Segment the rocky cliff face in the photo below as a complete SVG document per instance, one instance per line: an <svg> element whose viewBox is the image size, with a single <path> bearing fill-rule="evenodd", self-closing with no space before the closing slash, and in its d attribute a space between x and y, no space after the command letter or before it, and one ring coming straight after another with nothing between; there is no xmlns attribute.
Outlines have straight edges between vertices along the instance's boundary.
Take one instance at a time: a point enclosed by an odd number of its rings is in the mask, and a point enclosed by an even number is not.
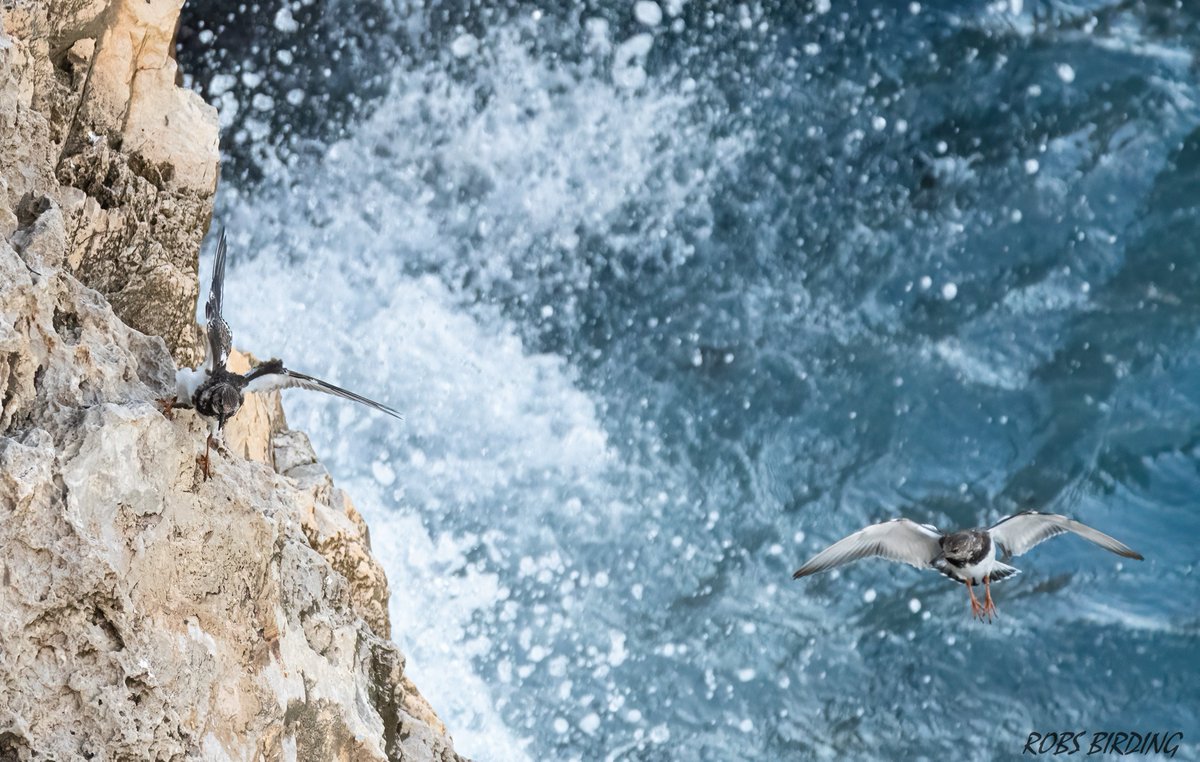
<svg viewBox="0 0 1200 762"><path fill-rule="evenodd" d="M18 0L4 4L4 41L0 43L0 144L5 170L0 192L0 232L10 236L25 214L21 200L51 198L63 213L67 237L65 269L104 295L125 322L144 333L164 337L177 360L191 364L200 359L193 309L197 295L197 252L211 215L218 165L216 112L194 94L175 86L176 67L170 52L181 0Z"/></svg>
<svg viewBox="0 0 1200 762"><path fill-rule="evenodd" d="M176 85L170 46L179 0L9 1L0 15L0 759L457 759L444 727L404 674L404 658L388 639L387 584L360 516L317 461L304 435L287 429L277 397L251 398L227 431L230 453L214 458L214 478L204 482L196 463L205 427L189 410L165 418L154 401L172 388L175 360L196 361L196 254L211 213L217 162L215 113Z"/></svg>

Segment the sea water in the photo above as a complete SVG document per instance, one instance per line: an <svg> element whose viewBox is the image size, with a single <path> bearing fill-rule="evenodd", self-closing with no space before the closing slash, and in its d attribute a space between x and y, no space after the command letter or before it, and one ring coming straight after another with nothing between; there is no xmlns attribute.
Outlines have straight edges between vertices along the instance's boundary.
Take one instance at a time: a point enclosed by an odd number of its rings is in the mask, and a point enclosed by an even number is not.
<svg viewBox="0 0 1200 762"><path fill-rule="evenodd" d="M237 345L401 408L403 423L332 397L288 391L284 407L364 514L391 584L393 636L408 657L407 670L448 725L459 751L482 760L1016 758L1033 732L1183 732L1180 758L1198 756L1200 407L1200 11L1184 2L758 2L394 3L279 2L189 4L180 38L187 80L220 108L225 159L215 224L228 228L231 249L226 302ZM1126 561L1074 537L1054 539L1014 562L1024 573L996 586L997 622L973 622L964 590L933 573L874 560L794 583L790 572L822 547L868 523L902 515L946 529L982 525L1024 508L1066 512L1142 551L1145 562Z"/></svg>

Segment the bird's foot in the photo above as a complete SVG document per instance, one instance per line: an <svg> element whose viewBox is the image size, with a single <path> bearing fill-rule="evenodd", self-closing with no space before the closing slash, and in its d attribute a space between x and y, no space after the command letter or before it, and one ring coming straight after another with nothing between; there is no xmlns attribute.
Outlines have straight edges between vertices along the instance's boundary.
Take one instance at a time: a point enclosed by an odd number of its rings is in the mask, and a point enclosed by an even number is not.
<svg viewBox="0 0 1200 762"><path fill-rule="evenodd" d="M986 612L985 607L973 599L969 602L971 603L972 617L975 619L982 621Z"/></svg>
<svg viewBox="0 0 1200 762"><path fill-rule="evenodd" d="M998 617L998 613L990 593L990 576L985 577L985 598L983 608L987 617L990 624L994 617Z"/></svg>
<svg viewBox="0 0 1200 762"><path fill-rule="evenodd" d="M158 399L157 403L163 416L169 420L173 420L173 409L176 402L175 398L168 397Z"/></svg>
<svg viewBox="0 0 1200 762"><path fill-rule="evenodd" d="M998 611L994 603L989 597L984 603L981 609L984 615L986 616L989 623L993 621L993 619L998 617Z"/></svg>

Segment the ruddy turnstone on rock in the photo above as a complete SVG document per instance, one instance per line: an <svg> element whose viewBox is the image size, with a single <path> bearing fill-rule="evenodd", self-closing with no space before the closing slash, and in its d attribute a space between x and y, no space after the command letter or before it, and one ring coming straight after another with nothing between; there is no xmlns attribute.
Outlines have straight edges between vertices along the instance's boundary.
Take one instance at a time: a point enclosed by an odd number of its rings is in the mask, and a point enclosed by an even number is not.
<svg viewBox="0 0 1200 762"><path fill-rule="evenodd" d="M280 360L272 359L258 365L243 375L229 370L226 366L232 346L231 330L222 315L222 296L227 247L225 234L222 230L217 250L211 288L205 308L207 327L207 356L204 365L199 368L178 370L176 376L176 396L162 401L165 413L174 407L191 407L208 421L210 430L202 463L205 479L210 478L209 457L211 448L219 442L219 436L226 422L236 414L243 404L245 392L264 392L292 387L300 387L324 392L358 402L398 418L402 415L392 408L319 379L286 368Z"/></svg>
<svg viewBox="0 0 1200 762"><path fill-rule="evenodd" d="M990 583L1017 574L1019 570L1002 562L1026 552L1047 539L1070 531L1112 552L1127 558L1143 560L1142 556L1108 535L1062 515L1033 512L1022 512L1005 518L990 527L970 529L944 534L935 527L901 518L869 526L837 542L819 553L794 573L795 579L822 572L859 559L875 557L906 563L919 568L932 568L967 586L973 616L990 620L997 612L990 593ZM978 584L985 586L986 600L980 605L973 592L973 586ZM1002 555L997 560L997 548Z"/></svg>

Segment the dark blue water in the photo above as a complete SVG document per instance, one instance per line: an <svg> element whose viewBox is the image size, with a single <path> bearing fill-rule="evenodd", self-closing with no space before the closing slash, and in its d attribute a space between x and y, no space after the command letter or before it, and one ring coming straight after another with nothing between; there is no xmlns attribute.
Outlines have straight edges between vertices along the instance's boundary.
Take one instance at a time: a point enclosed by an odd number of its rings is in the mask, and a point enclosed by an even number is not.
<svg viewBox="0 0 1200 762"><path fill-rule="evenodd" d="M332 400L290 397L288 408L364 511L393 586L392 621L412 672L466 753L484 759L1016 758L1033 730L1183 731L1180 759L1200 757L1200 583L1196 580L1200 452L1200 10L1179 2L831 2L739 5L579 3L563 7L312 3L280 17L277 5L190 10L181 60L222 111L227 155L218 218L231 227L230 315L240 344L395 403L408 414L401 428ZM1146 562L1127 562L1073 537L1051 540L1015 562L1024 573L996 587L997 623L972 622L963 589L932 573L875 560L799 583L789 573L820 548L865 524L900 515L948 528L979 525L1027 508L1065 512L1141 550Z"/></svg>

